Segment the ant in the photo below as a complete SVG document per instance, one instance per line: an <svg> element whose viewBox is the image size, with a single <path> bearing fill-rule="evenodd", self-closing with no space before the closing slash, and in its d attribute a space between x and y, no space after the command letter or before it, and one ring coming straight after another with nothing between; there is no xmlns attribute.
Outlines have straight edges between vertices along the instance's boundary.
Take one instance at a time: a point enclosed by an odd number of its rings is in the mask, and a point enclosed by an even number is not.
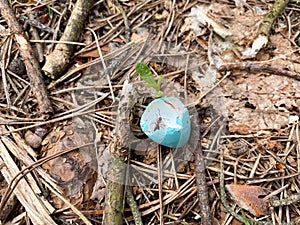
<svg viewBox="0 0 300 225"><path fill-rule="evenodd" d="M159 129L160 129L160 124L162 121L162 117L159 117L157 121L156 120L156 124L154 130L155 131Z"/></svg>
<svg viewBox="0 0 300 225"><path fill-rule="evenodd" d="M160 114L160 112L158 109L159 113L159 116L155 124L154 132L157 130L161 129L160 128L161 123L163 119L162 118Z"/></svg>

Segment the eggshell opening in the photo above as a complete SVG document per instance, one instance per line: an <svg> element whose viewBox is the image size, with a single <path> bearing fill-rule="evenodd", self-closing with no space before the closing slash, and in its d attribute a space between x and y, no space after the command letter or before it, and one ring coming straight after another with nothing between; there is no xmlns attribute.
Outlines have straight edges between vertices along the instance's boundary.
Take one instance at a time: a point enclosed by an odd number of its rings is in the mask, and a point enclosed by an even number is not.
<svg viewBox="0 0 300 225"><path fill-rule="evenodd" d="M165 98L160 98L153 101L148 105L141 118L140 124L143 131L148 137L157 143L169 147L174 148L181 147L187 143L189 139L191 130L190 118L189 113L187 109L184 105L178 98L172 97L163 97Z"/></svg>

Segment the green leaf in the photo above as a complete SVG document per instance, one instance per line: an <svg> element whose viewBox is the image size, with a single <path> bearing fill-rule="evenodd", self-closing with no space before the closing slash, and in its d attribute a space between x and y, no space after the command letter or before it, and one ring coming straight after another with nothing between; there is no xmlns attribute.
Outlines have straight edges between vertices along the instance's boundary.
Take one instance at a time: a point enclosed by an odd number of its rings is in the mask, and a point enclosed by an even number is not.
<svg viewBox="0 0 300 225"><path fill-rule="evenodd" d="M142 79L146 81L147 83L151 84L156 83L155 81L152 73L148 66L143 62L141 62L136 65L136 70Z"/></svg>
<svg viewBox="0 0 300 225"><path fill-rule="evenodd" d="M162 97L163 93L163 92L159 90L158 92L157 90L155 97L157 98Z"/></svg>
<svg viewBox="0 0 300 225"><path fill-rule="evenodd" d="M139 62L136 66L136 68L135 68L137 72L140 76L146 83L146 87L151 87L155 89L156 90L156 94L155 97L160 97L164 94L163 93L160 89L160 86L163 78L164 77L160 76L157 82L155 80L151 71L147 65L143 62Z"/></svg>

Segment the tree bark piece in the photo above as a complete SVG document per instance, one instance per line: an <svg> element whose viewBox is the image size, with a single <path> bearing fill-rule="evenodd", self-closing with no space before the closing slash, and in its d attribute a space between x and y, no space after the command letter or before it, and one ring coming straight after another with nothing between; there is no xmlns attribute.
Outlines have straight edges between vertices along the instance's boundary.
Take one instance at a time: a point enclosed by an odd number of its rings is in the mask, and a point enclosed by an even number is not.
<svg viewBox="0 0 300 225"><path fill-rule="evenodd" d="M93 0L78 0L70 17L68 23L62 36L60 40L61 41L77 42L81 35L83 29L89 12L94 2ZM75 45L71 44L57 44L54 50L50 55L46 57L46 63L42 69L46 75L53 79L59 78L62 73L66 70L70 63L71 57L75 49Z"/></svg>
<svg viewBox="0 0 300 225"><path fill-rule="evenodd" d="M31 86L33 93L36 97L39 108L39 112L42 116L42 117L46 119L53 113L53 109L51 103L47 94L45 86L42 77L42 75L39 64L34 55L34 53L23 31L11 9L6 0L0 0L0 12L3 17L7 22L12 34L18 45L21 55L24 59L24 61Z"/></svg>

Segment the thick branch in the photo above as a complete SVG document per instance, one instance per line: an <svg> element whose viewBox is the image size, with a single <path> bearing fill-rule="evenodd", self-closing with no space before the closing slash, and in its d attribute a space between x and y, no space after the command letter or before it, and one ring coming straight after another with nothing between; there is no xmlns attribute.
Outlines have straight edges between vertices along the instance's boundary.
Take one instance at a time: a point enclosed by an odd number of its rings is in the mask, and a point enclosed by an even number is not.
<svg viewBox="0 0 300 225"><path fill-rule="evenodd" d="M70 17L68 23L62 36L60 40L61 41L77 42L81 36L82 31L84 27L88 14L94 2L93 0L78 0ZM75 47L75 45L69 44L57 44L54 50L46 59L46 63L42 69L46 75L53 79L56 79L66 70L70 63Z"/></svg>
<svg viewBox="0 0 300 225"><path fill-rule="evenodd" d="M268 37L269 37L271 29L276 19L280 16L282 12L285 8L289 2L289 0L276 0L272 7L271 7L269 11L264 17L264 18L259 27L258 34L263 34Z"/></svg>
<svg viewBox="0 0 300 225"><path fill-rule="evenodd" d="M128 151L129 136L130 132L129 118L131 109L135 103L136 96L131 84L127 84L125 81L120 99L119 106L117 113L116 124L114 132L114 140L112 145L110 151L112 158L109 163L107 180L107 192L105 200L105 204L104 225L119 225L123 224L124 191L124 187L126 174L126 167L127 165L125 161L127 157Z"/></svg>

